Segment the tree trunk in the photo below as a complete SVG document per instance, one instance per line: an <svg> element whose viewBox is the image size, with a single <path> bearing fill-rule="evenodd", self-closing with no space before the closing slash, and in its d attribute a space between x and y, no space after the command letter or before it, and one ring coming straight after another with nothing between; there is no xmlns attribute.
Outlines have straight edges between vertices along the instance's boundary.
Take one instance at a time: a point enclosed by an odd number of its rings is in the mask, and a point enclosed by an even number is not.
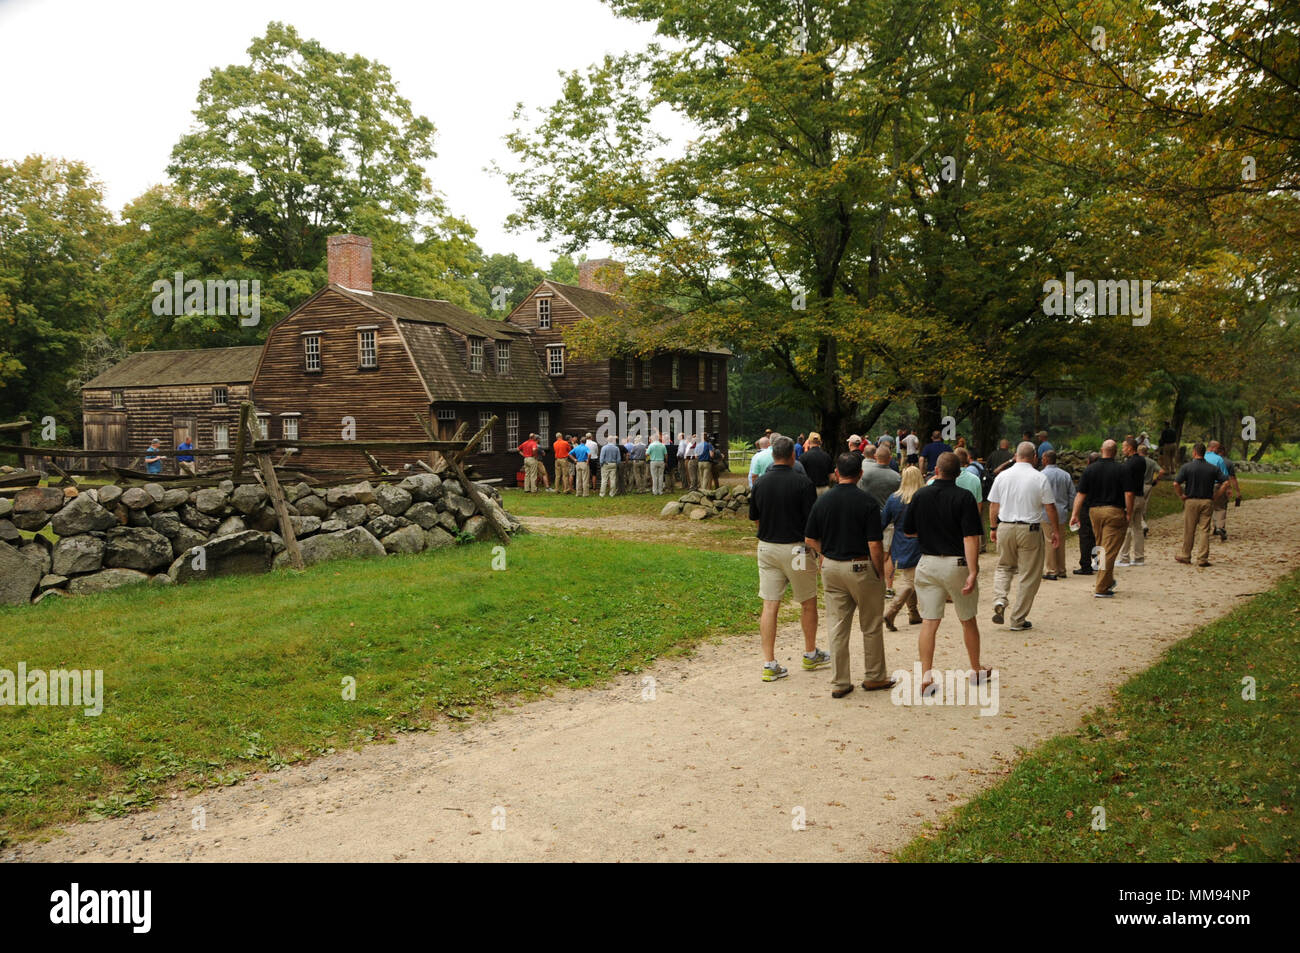
<svg viewBox="0 0 1300 953"><path fill-rule="evenodd" d="M1271 429L1265 436L1258 449L1250 459L1254 462L1259 462L1275 440L1275 433Z"/></svg>
<svg viewBox="0 0 1300 953"><path fill-rule="evenodd" d="M1182 433L1188 413L1188 409L1184 393L1180 390L1176 392L1176 396L1170 419L1170 425L1175 433L1175 444L1181 444Z"/></svg>
<svg viewBox="0 0 1300 953"><path fill-rule="evenodd" d="M937 388L926 385L924 394L915 397L918 415L917 433L923 445L929 442L929 435L935 431L942 429L942 402Z"/></svg>
<svg viewBox="0 0 1300 953"><path fill-rule="evenodd" d="M1001 410L992 407L986 401L980 400L975 405L971 415L973 431L973 451L976 456L986 456L996 448L1000 435Z"/></svg>

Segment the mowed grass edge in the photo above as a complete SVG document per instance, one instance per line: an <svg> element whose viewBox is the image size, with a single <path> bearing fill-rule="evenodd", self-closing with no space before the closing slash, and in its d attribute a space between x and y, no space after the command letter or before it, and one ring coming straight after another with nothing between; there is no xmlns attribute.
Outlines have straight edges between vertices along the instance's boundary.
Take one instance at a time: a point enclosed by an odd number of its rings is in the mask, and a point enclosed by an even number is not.
<svg viewBox="0 0 1300 953"><path fill-rule="evenodd" d="M1293 861L1300 855L1296 804L1300 775L1300 574L1297 570L1273 588L1171 647L1158 663L1120 687L1114 704L1093 712L1077 732L1052 739L1020 760L1007 778L954 812L941 830L924 832L896 855L904 862ZM1133 620L1134 638L1155 621ZM1105 830L1093 829L1098 807L1104 809ZM1254 680L1255 700L1244 698L1247 678Z"/></svg>
<svg viewBox="0 0 1300 953"><path fill-rule="evenodd" d="M658 656L687 650L707 635L753 628L758 606L752 557L589 538L525 536L506 549L506 570L494 571L492 546L474 545L410 556L322 564L299 574L230 577L175 588L131 587L96 596L0 610L0 668L104 670L104 710L97 718L69 708L0 706L0 842L90 815L118 815L145 807L170 790L225 785L344 747L430 727L443 718L463 719L505 697L594 684L643 667ZM346 677L356 678L356 700L342 698Z"/></svg>

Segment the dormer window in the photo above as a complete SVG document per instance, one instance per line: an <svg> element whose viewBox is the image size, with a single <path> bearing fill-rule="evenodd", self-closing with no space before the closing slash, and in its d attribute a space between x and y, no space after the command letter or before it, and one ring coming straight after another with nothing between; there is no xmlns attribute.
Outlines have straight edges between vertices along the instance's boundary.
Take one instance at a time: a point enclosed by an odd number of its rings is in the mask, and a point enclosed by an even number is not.
<svg viewBox="0 0 1300 953"><path fill-rule="evenodd" d="M503 376L509 374L510 354L510 341L499 341L496 345L496 354L497 374Z"/></svg>
<svg viewBox="0 0 1300 953"><path fill-rule="evenodd" d="M537 309L538 329L551 329L551 299L548 297L540 297L536 299Z"/></svg>
<svg viewBox="0 0 1300 953"><path fill-rule="evenodd" d="M471 337L469 340L469 370L476 373L483 371L484 345L483 338L477 337Z"/></svg>

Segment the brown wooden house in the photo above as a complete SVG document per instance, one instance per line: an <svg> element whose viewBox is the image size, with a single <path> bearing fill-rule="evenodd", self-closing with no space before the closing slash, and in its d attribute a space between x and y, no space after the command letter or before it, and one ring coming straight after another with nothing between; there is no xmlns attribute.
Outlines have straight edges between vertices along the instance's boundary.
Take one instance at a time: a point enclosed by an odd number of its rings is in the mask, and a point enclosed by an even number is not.
<svg viewBox="0 0 1300 953"><path fill-rule="evenodd" d="M241 402L247 400L261 350L261 346L137 352L82 386L84 449L105 451L104 462L143 470L142 458L151 440L157 438L165 450L172 451L187 434L198 449L221 449L232 446ZM175 461L169 458L163 472L176 473ZM201 468L209 458L199 458Z"/></svg>
<svg viewBox="0 0 1300 953"><path fill-rule="evenodd" d="M564 339L565 331L582 319L616 315L624 306L606 276L620 272L620 265L605 258L582 262L578 286L544 279L507 317L512 324L525 328L563 403L556 428L579 435L603 431L623 437L640 426L638 411L645 414L646 430L720 434L725 446L728 431L727 360L731 353L721 346L691 351L658 352L648 357L619 357L582 361L570 359Z"/></svg>
<svg viewBox="0 0 1300 953"><path fill-rule="evenodd" d="M483 478L502 478L512 485L522 462L515 450L531 431L549 429L558 414L560 397L541 367L525 331L506 322L476 316L448 302L373 291L371 284L371 242L358 236L332 236L329 241L329 283L270 330L252 384L261 435L270 439L337 440L419 440L428 438L416 418L427 421L439 436L449 438L463 421L475 432L495 414L499 420L470 461ZM363 470L364 459L347 451L303 450L291 459L303 466ZM412 453L378 454L381 463L395 467L412 462Z"/></svg>

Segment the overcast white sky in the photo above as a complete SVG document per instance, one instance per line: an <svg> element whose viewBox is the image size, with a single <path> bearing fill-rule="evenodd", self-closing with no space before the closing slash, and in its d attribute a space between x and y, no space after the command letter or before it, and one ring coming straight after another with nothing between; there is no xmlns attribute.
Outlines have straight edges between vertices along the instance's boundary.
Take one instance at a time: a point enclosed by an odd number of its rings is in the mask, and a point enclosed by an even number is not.
<svg viewBox="0 0 1300 953"><path fill-rule="evenodd" d="M0 88L6 91L0 111L0 159L16 159L35 153L85 161L105 186L108 205L116 212L151 185L164 181L171 149L191 121L199 84L212 68L247 62L246 48L271 20L287 22L332 50L359 54L385 64L415 111L435 123L437 157L429 166L430 177L454 213L471 221L486 252L514 252L545 267L554 256L534 235L506 233L503 223L514 203L503 180L484 171L493 159L506 166L509 156L501 138L509 131L511 111L518 100L534 110L555 101L559 92L558 71L586 67L609 53L642 48L653 38L653 27L616 19L599 0L223 0L218 4L152 0L0 0ZM592 248L593 258L610 250Z"/></svg>

